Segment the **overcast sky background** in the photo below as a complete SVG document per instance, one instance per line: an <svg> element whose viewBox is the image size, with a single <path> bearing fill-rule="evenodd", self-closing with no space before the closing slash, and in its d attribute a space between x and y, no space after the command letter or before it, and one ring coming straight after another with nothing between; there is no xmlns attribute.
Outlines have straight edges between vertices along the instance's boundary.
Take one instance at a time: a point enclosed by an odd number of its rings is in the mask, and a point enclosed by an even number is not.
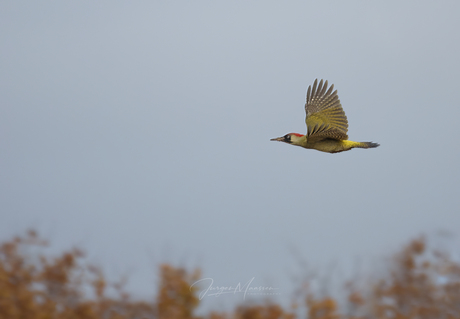
<svg viewBox="0 0 460 319"><path fill-rule="evenodd" d="M88 251L88 257L115 277L128 273L131 279L130 290L140 295L154 295L158 263L164 262L199 268L219 286L237 285L255 277L254 284L278 287L283 296L290 293L295 283L290 276L296 268L296 253L315 268L334 263L344 265L355 259L374 259L396 249L418 234L448 231L458 236L460 195L460 144L458 136L460 69L460 2L456 1L106 1L91 2L11 1L0 4L0 160L1 240L33 227L51 241L57 251L78 245ZM329 154L268 141L290 132L305 133L304 106L306 89L318 77L334 83L349 121L350 140L379 142L380 148ZM232 298L223 296L218 299L204 298L208 307L217 308Z"/></svg>

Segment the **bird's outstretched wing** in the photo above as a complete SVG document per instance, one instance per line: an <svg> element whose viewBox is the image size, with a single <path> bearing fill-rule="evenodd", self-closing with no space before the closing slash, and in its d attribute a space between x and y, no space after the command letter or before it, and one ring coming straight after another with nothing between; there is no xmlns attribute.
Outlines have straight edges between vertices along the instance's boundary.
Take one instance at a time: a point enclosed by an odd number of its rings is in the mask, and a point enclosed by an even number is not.
<svg viewBox="0 0 460 319"><path fill-rule="evenodd" d="M336 91L332 92L334 85L327 89L328 83L326 80L323 87L323 79L318 84L316 79L313 86L309 86L307 93L307 99L305 107L306 113L307 137L309 141L316 142L328 138L340 140L347 140L348 121L342 107Z"/></svg>

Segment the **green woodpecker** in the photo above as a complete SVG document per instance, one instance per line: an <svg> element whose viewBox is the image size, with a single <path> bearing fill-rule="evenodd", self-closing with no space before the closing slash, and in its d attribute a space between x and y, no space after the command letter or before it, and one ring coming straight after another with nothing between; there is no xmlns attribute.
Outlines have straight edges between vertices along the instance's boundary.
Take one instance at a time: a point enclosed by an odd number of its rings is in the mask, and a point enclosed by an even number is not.
<svg viewBox="0 0 460 319"><path fill-rule="evenodd" d="M309 86L307 93L307 98L305 106L307 131L306 135L295 133L290 133L280 137L271 139L271 141L279 141L309 149L313 149L330 153L336 153L349 150L353 148L374 148L379 146L379 144L370 142L356 142L348 140L347 132L348 130L348 121L342 107L336 89L333 93L334 84L327 90L328 82L323 83L323 79L318 84L316 79L313 86Z"/></svg>

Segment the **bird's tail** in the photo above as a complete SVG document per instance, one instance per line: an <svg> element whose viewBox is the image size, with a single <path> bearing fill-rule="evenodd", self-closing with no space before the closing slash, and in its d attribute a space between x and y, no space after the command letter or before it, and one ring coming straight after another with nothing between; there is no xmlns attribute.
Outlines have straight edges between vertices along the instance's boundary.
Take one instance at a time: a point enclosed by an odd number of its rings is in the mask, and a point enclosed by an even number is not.
<svg viewBox="0 0 460 319"><path fill-rule="evenodd" d="M380 146L380 144L371 142L357 142L354 146L354 147L361 148L366 148L364 149L371 148L375 148L379 146Z"/></svg>

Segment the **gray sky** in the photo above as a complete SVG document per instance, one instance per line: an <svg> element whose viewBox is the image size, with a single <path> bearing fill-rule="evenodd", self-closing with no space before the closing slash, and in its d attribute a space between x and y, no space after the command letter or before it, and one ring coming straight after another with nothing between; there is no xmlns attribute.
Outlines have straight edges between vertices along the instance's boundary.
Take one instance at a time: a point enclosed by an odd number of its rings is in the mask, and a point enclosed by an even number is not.
<svg viewBox="0 0 460 319"><path fill-rule="evenodd" d="M0 195L2 209L1 240L33 227L49 239L57 250L79 245L87 250L90 258L116 277L129 272L133 293L154 294L156 265L163 262L202 268L204 277L211 277L220 286L236 285L255 277L254 284L275 286L286 296L294 285L289 276L297 266L291 246L315 268L333 262L344 264L355 258L373 258L393 250L417 234L445 230L458 234L460 194L460 155L458 135L460 68L460 3L456 1L287 1L179 1L19 2L11 1L0 4ZM328 154L272 142L268 139L292 132L305 133L304 106L306 89L318 77L334 83L349 121L350 140L379 142L380 148ZM230 295L203 300L212 308L228 302Z"/></svg>

